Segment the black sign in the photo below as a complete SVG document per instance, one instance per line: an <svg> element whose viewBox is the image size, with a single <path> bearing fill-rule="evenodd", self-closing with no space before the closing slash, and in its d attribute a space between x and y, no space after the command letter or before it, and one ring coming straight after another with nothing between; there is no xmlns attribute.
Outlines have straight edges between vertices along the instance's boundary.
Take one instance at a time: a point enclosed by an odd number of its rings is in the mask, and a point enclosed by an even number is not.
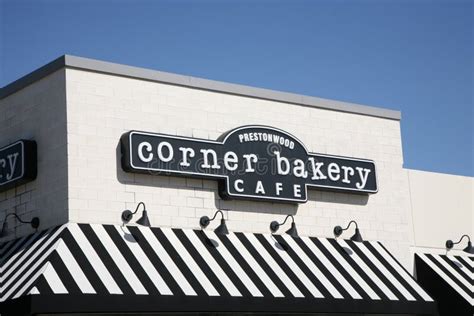
<svg viewBox="0 0 474 316"><path fill-rule="evenodd" d="M121 137L122 157L122 167L126 172L152 173L214 179L219 180L219 193L222 198L238 198L257 199L286 202L307 202L307 187L361 193L377 193L377 186L375 166L373 160L359 159L321 154L309 153L301 141L283 130L265 126L244 126L235 129L221 136L217 141L134 131L128 132Z"/></svg>
<svg viewBox="0 0 474 316"><path fill-rule="evenodd" d="M21 140L0 149L0 192L7 190L15 186L34 180L36 177L37 172L36 149L36 142L27 140Z"/></svg>

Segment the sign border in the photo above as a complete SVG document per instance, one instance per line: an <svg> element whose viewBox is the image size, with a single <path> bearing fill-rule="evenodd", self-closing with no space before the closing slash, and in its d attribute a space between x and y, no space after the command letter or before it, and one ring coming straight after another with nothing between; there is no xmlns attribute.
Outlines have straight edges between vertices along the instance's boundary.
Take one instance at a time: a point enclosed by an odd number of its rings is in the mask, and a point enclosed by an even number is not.
<svg viewBox="0 0 474 316"><path fill-rule="evenodd" d="M207 139L173 135L160 133L146 132L132 130L122 135L121 140L126 134L128 137L129 157L128 162L131 170L154 171L181 176L189 175L198 178L216 178L219 180L225 179L227 187L229 187L229 177L224 175L205 174L186 171L178 171L155 168L149 168L137 167L133 165L132 156L132 135L137 134L149 136L156 136L174 139L186 140L223 145L229 136L243 129L258 128L263 128L268 129L282 133L291 138L295 139L304 149L308 156L320 156L332 158L343 159L372 163L374 167L376 190L360 190L351 188L311 184L305 183L306 199L277 198L244 194L233 194L229 192L224 192L228 199L232 197L271 201L305 203L308 201L308 187L323 188L324 190L337 192L352 191L356 194L375 194L379 191L376 165L374 160L361 158L323 154L308 152L307 148L298 138L287 132L278 128L264 125L244 125L226 132L216 140L211 140ZM123 167L123 157L122 155L122 169ZM222 195L219 188L219 195Z"/></svg>

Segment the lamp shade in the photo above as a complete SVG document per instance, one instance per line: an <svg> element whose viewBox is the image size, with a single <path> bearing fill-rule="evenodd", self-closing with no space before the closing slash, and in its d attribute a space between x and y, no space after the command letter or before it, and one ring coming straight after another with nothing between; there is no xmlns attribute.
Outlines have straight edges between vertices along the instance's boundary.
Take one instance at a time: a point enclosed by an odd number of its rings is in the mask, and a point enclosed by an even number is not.
<svg viewBox="0 0 474 316"><path fill-rule="evenodd" d="M151 225L148 217L147 212L146 210L143 210L142 215L136 222L138 224L143 226L150 227Z"/></svg>
<svg viewBox="0 0 474 316"><path fill-rule="evenodd" d="M213 231L218 235L228 235L229 233L224 219L222 217L220 225Z"/></svg>
<svg viewBox="0 0 474 316"><path fill-rule="evenodd" d="M363 242L363 239L358 228L356 228L355 231L355 233L350 239L355 242Z"/></svg>
<svg viewBox="0 0 474 316"><path fill-rule="evenodd" d="M294 238L298 238L299 236L297 231L296 224L293 222L292 221L290 229L287 230L286 233Z"/></svg>
<svg viewBox="0 0 474 316"><path fill-rule="evenodd" d="M467 247L463 249L463 251L470 254L474 254L474 246L473 248L472 243L473 242L469 241Z"/></svg>

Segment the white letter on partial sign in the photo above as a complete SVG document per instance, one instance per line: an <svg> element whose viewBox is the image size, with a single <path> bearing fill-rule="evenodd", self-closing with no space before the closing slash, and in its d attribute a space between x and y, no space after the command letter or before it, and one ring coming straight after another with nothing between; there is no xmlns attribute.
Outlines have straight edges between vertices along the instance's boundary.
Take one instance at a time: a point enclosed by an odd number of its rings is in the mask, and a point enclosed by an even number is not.
<svg viewBox="0 0 474 316"><path fill-rule="evenodd" d="M4 159L0 159L0 164L1 168L5 168L6 164L6 160ZM0 179L4 178L3 177L2 173L1 175L0 173Z"/></svg>
<svg viewBox="0 0 474 316"><path fill-rule="evenodd" d="M19 154L20 153L15 153L7 156L9 162L10 168L10 173L11 174L7 173L6 178L7 180L11 180L13 176L15 170L17 158Z"/></svg>

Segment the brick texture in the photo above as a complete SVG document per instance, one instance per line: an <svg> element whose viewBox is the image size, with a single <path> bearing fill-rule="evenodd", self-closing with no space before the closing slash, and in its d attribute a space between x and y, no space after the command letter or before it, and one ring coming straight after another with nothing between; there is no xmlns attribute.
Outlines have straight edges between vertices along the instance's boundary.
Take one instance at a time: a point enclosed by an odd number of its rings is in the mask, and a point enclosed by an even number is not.
<svg viewBox="0 0 474 316"><path fill-rule="evenodd" d="M199 228L199 216L213 214L218 207L232 209L225 213L229 229L235 231L268 232L270 220L282 220L285 214L294 214L300 235L331 236L334 225L344 225L351 219L357 220L364 238L382 241L400 261L408 266L411 232L408 221L409 201L407 173L402 167L403 161L399 121L230 95L78 70L66 69L67 111L67 143L68 161L67 168L69 220L74 222L119 224L122 210L133 209L139 201L145 202L153 225L189 228ZM377 165L379 192L368 197L357 195L309 190L309 200L306 204L292 205L245 201L222 201L217 194L217 183L213 181L151 175L128 174L122 171L120 164L119 138L123 133L133 129L214 140L228 130L247 124L260 124L278 127L295 135L313 152L373 159ZM217 224L211 223L210 230Z"/></svg>
<svg viewBox="0 0 474 316"><path fill-rule="evenodd" d="M67 150L66 117L65 70L60 70L1 100L0 101L0 148L20 139L27 139L36 140L38 147L38 175L36 180L0 193L0 223L3 224L3 220L6 214L15 213L25 220L29 220L33 217L37 216L41 219L40 230L67 222L68 218L67 207ZM20 223L13 217L8 217L9 235L0 241L13 239L34 232L30 225Z"/></svg>

